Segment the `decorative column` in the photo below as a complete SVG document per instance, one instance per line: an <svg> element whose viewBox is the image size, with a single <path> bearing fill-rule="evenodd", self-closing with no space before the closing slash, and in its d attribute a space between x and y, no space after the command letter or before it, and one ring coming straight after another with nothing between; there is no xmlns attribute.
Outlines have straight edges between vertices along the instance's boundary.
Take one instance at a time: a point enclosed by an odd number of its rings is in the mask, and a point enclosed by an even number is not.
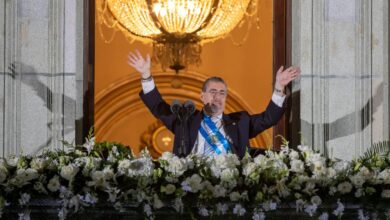
<svg viewBox="0 0 390 220"><path fill-rule="evenodd" d="M63 148L62 140L73 142L75 138L75 121L82 117L82 104L83 54L83 1L71 0L0 0L0 7L0 61L0 95L1 99L0 118L0 156L4 156L21 153L34 154L47 147L52 148Z"/></svg>
<svg viewBox="0 0 390 220"><path fill-rule="evenodd" d="M300 123L293 125L293 142L298 142L299 139L328 156L346 159L352 159L362 154L374 143L384 140L389 140L389 68L388 63L389 47L388 43L389 15L388 1L382 0L358 0L354 1L338 0L301 0L292 2L292 63L301 67L302 71L302 77L300 81L293 84L293 105L292 114L296 116L291 123Z"/></svg>

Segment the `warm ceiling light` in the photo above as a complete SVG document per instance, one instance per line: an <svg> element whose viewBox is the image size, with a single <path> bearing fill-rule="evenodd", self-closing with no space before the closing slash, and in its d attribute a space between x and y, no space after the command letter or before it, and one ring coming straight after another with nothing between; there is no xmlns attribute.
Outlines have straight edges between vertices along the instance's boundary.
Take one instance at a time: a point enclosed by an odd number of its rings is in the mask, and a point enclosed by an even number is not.
<svg viewBox="0 0 390 220"><path fill-rule="evenodd" d="M257 9L257 0L97 0L98 20L100 24L104 24L109 27L121 30L125 35L131 39L153 44L154 58L158 60L164 69L168 66L177 72L186 65L191 64L199 64L202 44L208 42L224 37L241 21L247 16L251 16L255 14Z"/></svg>

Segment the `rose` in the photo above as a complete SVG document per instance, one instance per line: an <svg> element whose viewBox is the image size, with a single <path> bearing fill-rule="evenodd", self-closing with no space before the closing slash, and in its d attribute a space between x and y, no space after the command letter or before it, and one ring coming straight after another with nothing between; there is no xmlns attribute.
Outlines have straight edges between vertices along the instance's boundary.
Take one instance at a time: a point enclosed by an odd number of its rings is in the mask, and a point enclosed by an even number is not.
<svg viewBox="0 0 390 220"><path fill-rule="evenodd" d="M60 176L69 181L72 181L74 177L75 177L79 170L79 167L76 166L72 164L68 164L70 165L64 166L61 168Z"/></svg>

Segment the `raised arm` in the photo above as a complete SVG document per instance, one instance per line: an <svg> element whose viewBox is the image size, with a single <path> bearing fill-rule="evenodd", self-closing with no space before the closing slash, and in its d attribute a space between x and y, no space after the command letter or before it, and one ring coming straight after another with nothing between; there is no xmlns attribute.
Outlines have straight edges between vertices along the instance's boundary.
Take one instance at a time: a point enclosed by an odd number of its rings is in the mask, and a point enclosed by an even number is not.
<svg viewBox="0 0 390 220"><path fill-rule="evenodd" d="M141 75L142 79L147 79L151 77L150 66L151 68L151 61L150 56L148 53L145 60L138 50L136 50L135 53L131 52L129 53L128 58L128 64L137 70Z"/></svg>

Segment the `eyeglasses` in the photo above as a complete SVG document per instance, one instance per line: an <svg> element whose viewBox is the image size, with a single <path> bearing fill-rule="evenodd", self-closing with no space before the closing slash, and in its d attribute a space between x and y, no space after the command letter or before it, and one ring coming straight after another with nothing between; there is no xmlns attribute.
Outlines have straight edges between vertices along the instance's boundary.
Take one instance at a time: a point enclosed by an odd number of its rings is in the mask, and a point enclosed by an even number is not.
<svg viewBox="0 0 390 220"><path fill-rule="evenodd" d="M210 90L206 92L213 96L217 95L217 94L223 97L225 97L227 93L225 92L227 91L221 90L220 91L213 89Z"/></svg>

